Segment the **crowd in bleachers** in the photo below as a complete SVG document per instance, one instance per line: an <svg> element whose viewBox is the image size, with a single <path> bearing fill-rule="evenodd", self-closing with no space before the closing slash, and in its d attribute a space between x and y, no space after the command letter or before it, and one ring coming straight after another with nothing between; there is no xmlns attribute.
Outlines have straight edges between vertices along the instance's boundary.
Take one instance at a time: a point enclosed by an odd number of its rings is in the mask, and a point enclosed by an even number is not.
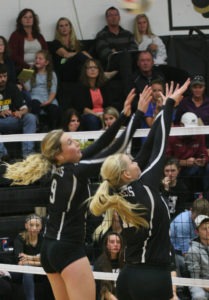
<svg viewBox="0 0 209 300"><path fill-rule="evenodd" d="M166 48L161 39L152 32L148 17L144 14L135 17L133 34L120 26L120 12L116 7L110 7L105 13L107 25L96 35L93 47L87 51L77 37L72 23L68 18L62 17L57 21L54 40L47 43L40 31L38 17L32 9L23 9L19 14L16 21L16 29L11 35L8 41L0 35L0 134L45 132L62 127L65 131L106 130L118 117L128 92L134 87L138 96L147 84L152 87L152 100L144 117L143 128L150 128L163 106L163 100L160 95L165 92L165 85L172 80L178 85L191 75L185 70L174 69L167 64ZM176 261L172 270L177 271L177 275L208 279L209 261L208 251L209 241L209 206L208 202L209 190L209 137L204 135L170 137L166 151L167 159L160 189L161 193L167 201L171 217L171 240ZM110 227L103 229L102 235L98 237L95 231L104 219L88 215L87 220L87 228L86 249L90 260L96 271L116 272L124 265L121 261L122 250L121 225L117 214L113 213ZM209 125L209 99L206 93L206 82L201 73L193 77L189 89L173 115L173 126L193 127L201 125ZM9 286L13 275L0 271L0 294L1 299L14 299L11 292L14 288ZM102 281L97 286L97 299L116 299L115 288L111 283ZM18 159L36 151L35 142L22 142L22 151L14 158ZM209 290L190 288L192 299L209 299ZM10 161L13 155L4 143L0 143L0 161ZM131 154L140 148L146 138L138 139L136 144L133 138ZM205 259L195 261L195 271L192 262L194 247L197 257L201 256ZM25 254L20 251L18 264L24 261ZM138 97L133 101L132 112L136 110ZM179 291L179 299L190 299L185 295L181 296ZM111 244L117 245L113 252ZM37 256L33 262L40 263ZM9 296L1 295L4 290ZM195 199L198 192L200 199ZM102 252L102 245L104 239L104 247ZM166 75L173 72L173 76ZM26 299L35 299L30 296ZM98 180L94 178L93 183Z"/></svg>

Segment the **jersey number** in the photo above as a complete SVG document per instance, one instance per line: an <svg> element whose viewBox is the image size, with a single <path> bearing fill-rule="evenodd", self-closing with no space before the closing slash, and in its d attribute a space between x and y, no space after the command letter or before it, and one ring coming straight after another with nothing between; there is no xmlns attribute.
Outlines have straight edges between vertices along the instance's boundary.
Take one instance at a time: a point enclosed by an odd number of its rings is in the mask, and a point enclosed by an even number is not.
<svg viewBox="0 0 209 300"><path fill-rule="evenodd" d="M55 200L55 197L57 185L57 180L55 179L53 179L51 184L50 199L50 203L53 204L54 204Z"/></svg>

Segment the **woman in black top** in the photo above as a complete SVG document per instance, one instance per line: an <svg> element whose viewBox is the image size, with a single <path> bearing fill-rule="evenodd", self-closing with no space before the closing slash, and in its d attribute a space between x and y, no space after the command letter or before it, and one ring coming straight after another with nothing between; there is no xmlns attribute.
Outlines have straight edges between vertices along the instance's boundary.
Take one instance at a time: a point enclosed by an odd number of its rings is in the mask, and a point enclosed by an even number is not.
<svg viewBox="0 0 209 300"><path fill-rule="evenodd" d="M69 133L61 130L56 130L47 134L43 140L41 146L41 154L35 154L30 156L22 162L7 166L6 178L12 179L14 184L28 184L38 179L50 170L52 171L49 211L45 232L45 236L41 253L41 262L51 284L56 300L61 300L65 299L74 300L95 300L95 289L93 276L89 262L86 256L84 247L85 227L85 218L86 208L85 201L89 196L88 179L93 176L98 176L99 171L102 163L107 156L112 153L124 151L140 120L147 108L151 97L151 93L150 89L145 89L145 91L141 94L137 113L132 116L126 129L116 141L111 145L126 116L130 116L131 108L131 103L135 95L133 90L130 92L124 105L124 111L116 122L94 143L85 149L81 154L79 143L71 138Z"/></svg>
<svg viewBox="0 0 209 300"><path fill-rule="evenodd" d="M39 216L35 214L31 214L26 217L25 224L25 231L18 234L14 241L14 251L18 265L41 266L40 259L41 246L43 239L41 232L42 226L42 220ZM26 300L35 300L35 295L34 274L23 273L23 284Z"/></svg>
<svg viewBox="0 0 209 300"><path fill-rule="evenodd" d="M56 23L55 39L51 42L50 47L50 51L52 54L55 71L59 81L77 81L80 75L80 70L83 64L87 58L91 57L89 53L83 50L81 45L79 41L76 36L74 28L71 22L68 18L62 17Z"/></svg>
<svg viewBox="0 0 209 300"><path fill-rule="evenodd" d="M169 212L166 202L160 195L159 188L164 162L164 151L172 120L172 113L174 105L180 101L189 84L189 79L181 88L177 88L174 92L172 87L167 94L170 98L166 102L165 108L159 114L154 123L146 141L142 149L133 161L125 154L116 154L108 157L101 167L101 174L103 181L94 197L90 205L90 209L95 215L99 215L109 209L115 209L119 214L123 222L123 235L126 246L125 251L125 259L126 265L121 272L118 278L117 284L118 300L167 300L172 298L172 287L170 271L170 261Z"/></svg>
<svg viewBox="0 0 209 300"><path fill-rule="evenodd" d="M108 272L119 273L124 264L123 249L123 241L121 236L119 233L111 231L106 234L104 239L104 243L103 250L101 254L97 259L94 265L94 271L101 272ZM117 300L116 295L116 289L115 282L106 280L105 281L97 280L96 283L97 300Z"/></svg>

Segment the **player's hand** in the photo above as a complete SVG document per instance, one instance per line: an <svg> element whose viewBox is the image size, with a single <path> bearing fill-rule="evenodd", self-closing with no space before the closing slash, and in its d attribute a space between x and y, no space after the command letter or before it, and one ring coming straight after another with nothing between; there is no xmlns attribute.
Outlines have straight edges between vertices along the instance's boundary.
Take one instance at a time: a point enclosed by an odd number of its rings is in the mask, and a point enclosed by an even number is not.
<svg viewBox="0 0 209 300"><path fill-rule="evenodd" d="M144 89L143 90L141 94L140 92L138 104L137 106L138 110L142 111L142 112L146 113L147 110L150 102L152 98L152 88L147 86L146 85Z"/></svg>
<svg viewBox="0 0 209 300"><path fill-rule="evenodd" d="M190 84L190 80L189 77L181 87L177 83L176 87L174 87L174 83L175 82L171 81L170 85L166 84L166 92L164 96L162 93L160 93L162 98L163 98L163 103L165 104L167 99L170 98L172 98L175 102L175 106L177 106L182 99L183 97L184 92L187 90Z"/></svg>
<svg viewBox="0 0 209 300"><path fill-rule="evenodd" d="M135 89L132 89L129 93L124 103L123 111L126 116L130 116L131 114L131 105L135 96L136 96Z"/></svg>

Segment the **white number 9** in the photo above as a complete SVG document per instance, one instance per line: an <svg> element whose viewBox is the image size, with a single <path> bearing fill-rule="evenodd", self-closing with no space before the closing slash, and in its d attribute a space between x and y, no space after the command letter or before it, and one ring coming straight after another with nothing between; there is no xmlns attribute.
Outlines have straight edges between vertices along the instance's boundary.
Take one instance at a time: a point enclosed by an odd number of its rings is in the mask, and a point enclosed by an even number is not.
<svg viewBox="0 0 209 300"><path fill-rule="evenodd" d="M55 197L57 185L57 180L55 179L53 179L51 185L50 201L51 204L54 204L55 200Z"/></svg>

